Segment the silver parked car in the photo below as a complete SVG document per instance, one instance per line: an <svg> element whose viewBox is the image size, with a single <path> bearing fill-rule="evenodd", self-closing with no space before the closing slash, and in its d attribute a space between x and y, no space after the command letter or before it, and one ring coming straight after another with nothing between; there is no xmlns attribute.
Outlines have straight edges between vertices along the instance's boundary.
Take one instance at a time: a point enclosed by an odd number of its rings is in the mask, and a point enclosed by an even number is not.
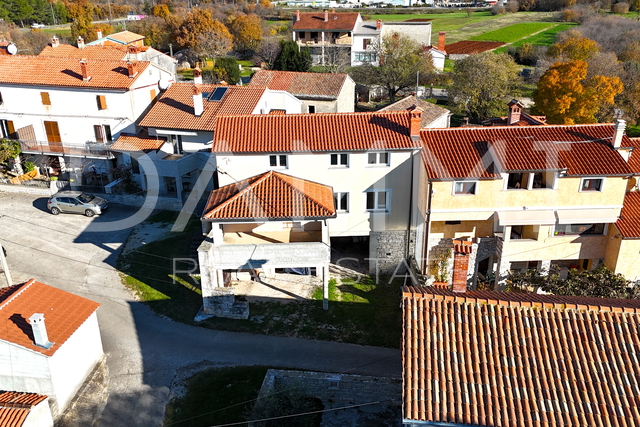
<svg viewBox="0 0 640 427"><path fill-rule="evenodd" d="M80 191L62 191L57 193L47 201L47 207L52 214L56 215L60 213L76 213L83 214L89 217L103 213L108 207L108 202L104 199L93 195L89 193L85 193Z"/></svg>

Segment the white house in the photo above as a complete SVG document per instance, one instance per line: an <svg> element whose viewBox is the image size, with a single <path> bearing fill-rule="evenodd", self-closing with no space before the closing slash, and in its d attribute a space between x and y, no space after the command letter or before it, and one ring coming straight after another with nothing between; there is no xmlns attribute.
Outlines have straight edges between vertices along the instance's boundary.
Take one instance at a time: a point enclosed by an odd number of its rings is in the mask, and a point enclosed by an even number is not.
<svg viewBox="0 0 640 427"><path fill-rule="evenodd" d="M262 86L229 86L201 84L201 76L196 76L198 83L174 83L165 91L139 122L139 132L133 132L122 135L109 149L116 154L119 163L132 163L135 175L142 188L146 189L146 175L155 174L159 177L160 194L172 196L182 199L183 195L194 188L198 174L208 160L216 120L219 115L246 114L289 114L300 113L302 102L283 90L272 90ZM145 151L153 162L155 170L143 170L138 167L136 158Z"/></svg>
<svg viewBox="0 0 640 427"><path fill-rule="evenodd" d="M270 70L259 70L254 74L248 86L265 86L273 90L282 90L292 94L302 102L302 112L315 113L353 112L355 105L355 83L348 74L340 73L310 73Z"/></svg>
<svg viewBox="0 0 640 427"><path fill-rule="evenodd" d="M52 414L54 418L63 412L103 354L101 339L96 313L100 304L41 283L33 279L23 284L5 288L0 290L0 314L4 326L0 330L0 389L41 394L48 396Z"/></svg>
<svg viewBox="0 0 640 427"><path fill-rule="evenodd" d="M47 396L34 393L28 393L4 391L0 393L0 425L8 427L53 427L54 424L49 405Z"/></svg>
<svg viewBox="0 0 640 427"><path fill-rule="evenodd" d="M112 155L107 149L108 145L123 132L133 132L138 118L156 98L162 85L172 81L171 73L147 61L106 60L17 55L13 56L0 56L0 137L20 140L22 153L40 155L38 167L58 160L61 168L87 169L90 165L93 172L107 174L113 166Z"/></svg>
<svg viewBox="0 0 640 427"><path fill-rule="evenodd" d="M326 231L331 241L369 241L368 257L371 271L392 274L413 243L411 235L411 209L417 188L413 183L413 177L421 158L419 133L422 110L414 109L409 111L393 112L310 114L270 116L220 116L217 121L212 150L216 157L219 183L221 187L234 184L269 171L275 171L332 188L337 216L326 220ZM291 219L295 224L299 219Z"/></svg>
<svg viewBox="0 0 640 427"><path fill-rule="evenodd" d="M121 45L127 45L144 46L144 42L145 36L129 31L124 30L120 32L111 34L103 37L101 31L97 31L97 40L91 42L87 45L102 45L106 46Z"/></svg>

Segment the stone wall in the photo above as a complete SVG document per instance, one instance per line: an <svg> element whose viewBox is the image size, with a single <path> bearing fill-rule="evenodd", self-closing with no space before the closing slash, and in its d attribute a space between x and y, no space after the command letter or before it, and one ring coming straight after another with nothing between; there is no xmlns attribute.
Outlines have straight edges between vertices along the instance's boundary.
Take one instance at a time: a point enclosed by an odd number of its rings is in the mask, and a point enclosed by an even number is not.
<svg viewBox="0 0 640 427"><path fill-rule="evenodd" d="M369 237L370 243L369 257L374 259L369 259L370 270L370 274L376 274L376 266L378 273L384 275L403 274L407 272L407 263L406 259L407 243L407 237L409 237L409 254L411 254L415 244L416 232L414 230L409 232L405 231L393 231L371 232Z"/></svg>

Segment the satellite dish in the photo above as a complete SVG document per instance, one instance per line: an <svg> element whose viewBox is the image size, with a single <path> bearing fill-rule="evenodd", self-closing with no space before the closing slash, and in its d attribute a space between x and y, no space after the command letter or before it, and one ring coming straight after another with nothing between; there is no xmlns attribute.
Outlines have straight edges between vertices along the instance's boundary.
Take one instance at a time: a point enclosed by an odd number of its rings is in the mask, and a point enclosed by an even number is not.
<svg viewBox="0 0 640 427"><path fill-rule="evenodd" d="M163 77L159 80L158 85L160 89L161 90L165 90L169 88L171 84L169 80L164 77Z"/></svg>
<svg viewBox="0 0 640 427"><path fill-rule="evenodd" d="M17 46L14 44L12 43L8 45L6 49L9 54L14 55L18 52Z"/></svg>

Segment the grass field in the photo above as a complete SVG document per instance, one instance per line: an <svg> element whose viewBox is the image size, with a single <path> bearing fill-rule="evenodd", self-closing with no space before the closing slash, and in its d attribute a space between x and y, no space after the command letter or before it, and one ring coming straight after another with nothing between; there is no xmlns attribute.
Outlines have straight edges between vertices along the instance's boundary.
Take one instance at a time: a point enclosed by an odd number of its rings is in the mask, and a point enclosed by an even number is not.
<svg viewBox="0 0 640 427"><path fill-rule="evenodd" d="M564 23L562 24L558 24L542 32L535 35L515 42L511 46L517 47L525 43L529 43L533 45L549 46L555 42L557 34L561 32L569 29L577 25L573 23ZM506 46L498 49L494 52L505 52L507 48Z"/></svg>
<svg viewBox="0 0 640 427"><path fill-rule="evenodd" d="M542 22L531 22L529 23L521 23L512 25L496 30L492 31L470 38L470 40L479 41L492 41L508 43L512 43L532 34L551 27L554 24Z"/></svg>
<svg viewBox="0 0 640 427"><path fill-rule="evenodd" d="M499 16L493 16L490 11L473 12L470 17L464 12L460 12L441 14L422 14L392 15L371 15L372 20L381 19L386 22L394 22L405 21L411 19L432 19L433 31L449 31L457 29L467 25L497 18Z"/></svg>

